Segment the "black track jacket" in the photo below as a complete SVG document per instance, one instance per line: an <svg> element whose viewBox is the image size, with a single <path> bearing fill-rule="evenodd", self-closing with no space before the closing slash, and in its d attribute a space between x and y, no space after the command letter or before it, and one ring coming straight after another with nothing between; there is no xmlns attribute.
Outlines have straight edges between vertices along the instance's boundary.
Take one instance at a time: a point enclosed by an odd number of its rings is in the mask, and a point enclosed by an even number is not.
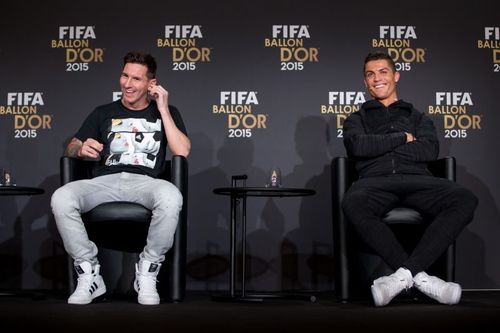
<svg viewBox="0 0 500 333"><path fill-rule="evenodd" d="M428 116L414 108L412 104L399 100L386 107L377 100L371 100L364 103L358 112L351 114L344 122L343 126L344 144L349 158L354 159L360 177L378 176L398 173L403 174L420 174L431 175L426 166L426 162L437 159L439 148L439 143L433 122ZM406 143L406 132L413 134L417 140Z"/></svg>

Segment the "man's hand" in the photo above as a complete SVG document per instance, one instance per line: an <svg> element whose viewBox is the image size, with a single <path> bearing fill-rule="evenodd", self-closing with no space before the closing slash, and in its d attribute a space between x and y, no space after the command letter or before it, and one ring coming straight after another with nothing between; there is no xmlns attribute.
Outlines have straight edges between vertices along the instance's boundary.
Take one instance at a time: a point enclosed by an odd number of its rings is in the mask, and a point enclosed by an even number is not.
<svg viewBox="0 0 500 333"><path fill-rule="evenodd" d="M163 125L165 129L165 134L168 142L168 146L172 154L177 155L188 156L190 151L191 143L187 136L178 129L173 119L168 106L169 92L162 86L154 84L148 88L150 95L154 97L156 101L158 109L161 115Z"/></svg>
<svg viewBox="0 0 500 333"><path fill-rule="evenodd" d="M150 94L150 95L154 97L156 101L158 108L161 113L166 112L168 112L168 100L169 94L167 90L161 86L159 85L153 85L148 89Z"/></svg>
<svg viewBox="0 0 500 333"><path fill-rule="evenodd" d="M103 150L103 144L102 144L95 140L91 138L85 140L77 152L77 156L81 158L94 158L94 159L99 157L99 153Z"/></svg>
<svg viewBox="0 0 500 333"><path fill-rule="evenodd" d="M416 140L415 136L413 136L413 134L406 132L405 131L406 137L406 143L408 143Z"/></svg>

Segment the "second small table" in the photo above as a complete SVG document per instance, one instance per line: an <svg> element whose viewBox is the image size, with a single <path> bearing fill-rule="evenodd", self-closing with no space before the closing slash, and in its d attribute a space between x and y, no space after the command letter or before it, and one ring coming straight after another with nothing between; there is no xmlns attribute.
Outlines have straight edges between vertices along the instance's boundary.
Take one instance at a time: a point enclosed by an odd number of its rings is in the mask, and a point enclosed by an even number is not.
<svg viewBox="0 0 500 333"><path fill-rule="evenodd" d="M33 187L17 186L12 186L0 185L0 196L9 196L30 195L34 195L43 194L44 190L40 188Z"/></svg>
<svg viewBox="0 0 500 333"><path fill-rule="evenodd" d="M14 196L35 195L39 195L45 193L44 189L35 187L31 187L10 185L0 185L0 196ZM40 299L45 297L37 293L34 294L31 292L24 293L20 292L0 291L0 296L29 296L35 299Z"/></svg>
<svg viewBox="0 0 500 333"><path fill-rule="evenodd" d="M271 187L242 187L235 186L229 187L214 188L213 193L221 195L226 195L230 196L230 213L231 217L230 232L230 293L227 295L218 295L211 297L215 301L230 301L253 302L262 302L263 298L269 297L272 298L295 298L306 299L313 302L317 299L313 296L289 295L251 294L253 295L246 294L245 287L245 272L246 240L246 197L301 197L314 195L315 191L311 189L299 188ZM241 200L242 206L241 222L242 230L242 271L241 292L238 296L235 291L236 271L236 230L237 208L239 200Z"/></svg>

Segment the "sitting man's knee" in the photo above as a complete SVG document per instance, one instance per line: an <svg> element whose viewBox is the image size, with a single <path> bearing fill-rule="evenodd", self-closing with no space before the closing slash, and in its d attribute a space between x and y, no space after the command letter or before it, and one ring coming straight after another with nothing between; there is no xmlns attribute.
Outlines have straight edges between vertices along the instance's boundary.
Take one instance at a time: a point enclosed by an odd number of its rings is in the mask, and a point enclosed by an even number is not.
<svg viewBox="0 0 500 333"><path fill-rule="evenodd" d="M465 188L463 188L461 196L463 205L469 210L470 214L473 214L478 204L478 199L475 194L471 191Z"/></svg>
<svg viewBox="0 0 500 333"><path fill-rule="evenodd" d="M175 185L171 184L167 184L165 188L158 193L157 197L157 203L161 206L165 205L165 207L181 209L183 204L183 197L179 189Z"/></svg>
<svg viewBox="0 0 500 333"><path fill-rule="evenodd" d="M362 205L367 202L367 195L365 191L355 190L353 191L349 191L345 193L342 203L342 208L345 214L349 215L353 212L359 210Z"/></svg>
<svg viewBox="0 0 500 333"><path fill-rule="evenodd" d="M478 203L478 200L474 193L468 189L463 187L458 187L460 188L455 189L454 193L453 193L455 197L459 202L460 206L465 207L473 211L477 207Z"/></svg>
<svg viewBox="0 0 500 333"><path fill-rule="evenodd" d="M68 188L64 186L59 188L53 193L53 194L51 198L51 206L53 211L55 215L62 214L69 206L70 208L70 204L72 196L72 192L67 189Z"/></svg>

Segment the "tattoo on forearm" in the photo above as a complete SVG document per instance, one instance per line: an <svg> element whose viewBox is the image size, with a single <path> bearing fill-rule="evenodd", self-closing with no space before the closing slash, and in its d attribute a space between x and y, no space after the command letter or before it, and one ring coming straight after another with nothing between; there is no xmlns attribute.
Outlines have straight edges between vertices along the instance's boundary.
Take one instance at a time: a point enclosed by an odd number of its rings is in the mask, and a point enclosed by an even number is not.
<svg viewBox="0 0 500 333"><path fill-rule="evenodd" d="M73 139L68 145L65 151L65 155L71 157L78 157L78 150L79 150L81 145L77 140Z"/></svg>

